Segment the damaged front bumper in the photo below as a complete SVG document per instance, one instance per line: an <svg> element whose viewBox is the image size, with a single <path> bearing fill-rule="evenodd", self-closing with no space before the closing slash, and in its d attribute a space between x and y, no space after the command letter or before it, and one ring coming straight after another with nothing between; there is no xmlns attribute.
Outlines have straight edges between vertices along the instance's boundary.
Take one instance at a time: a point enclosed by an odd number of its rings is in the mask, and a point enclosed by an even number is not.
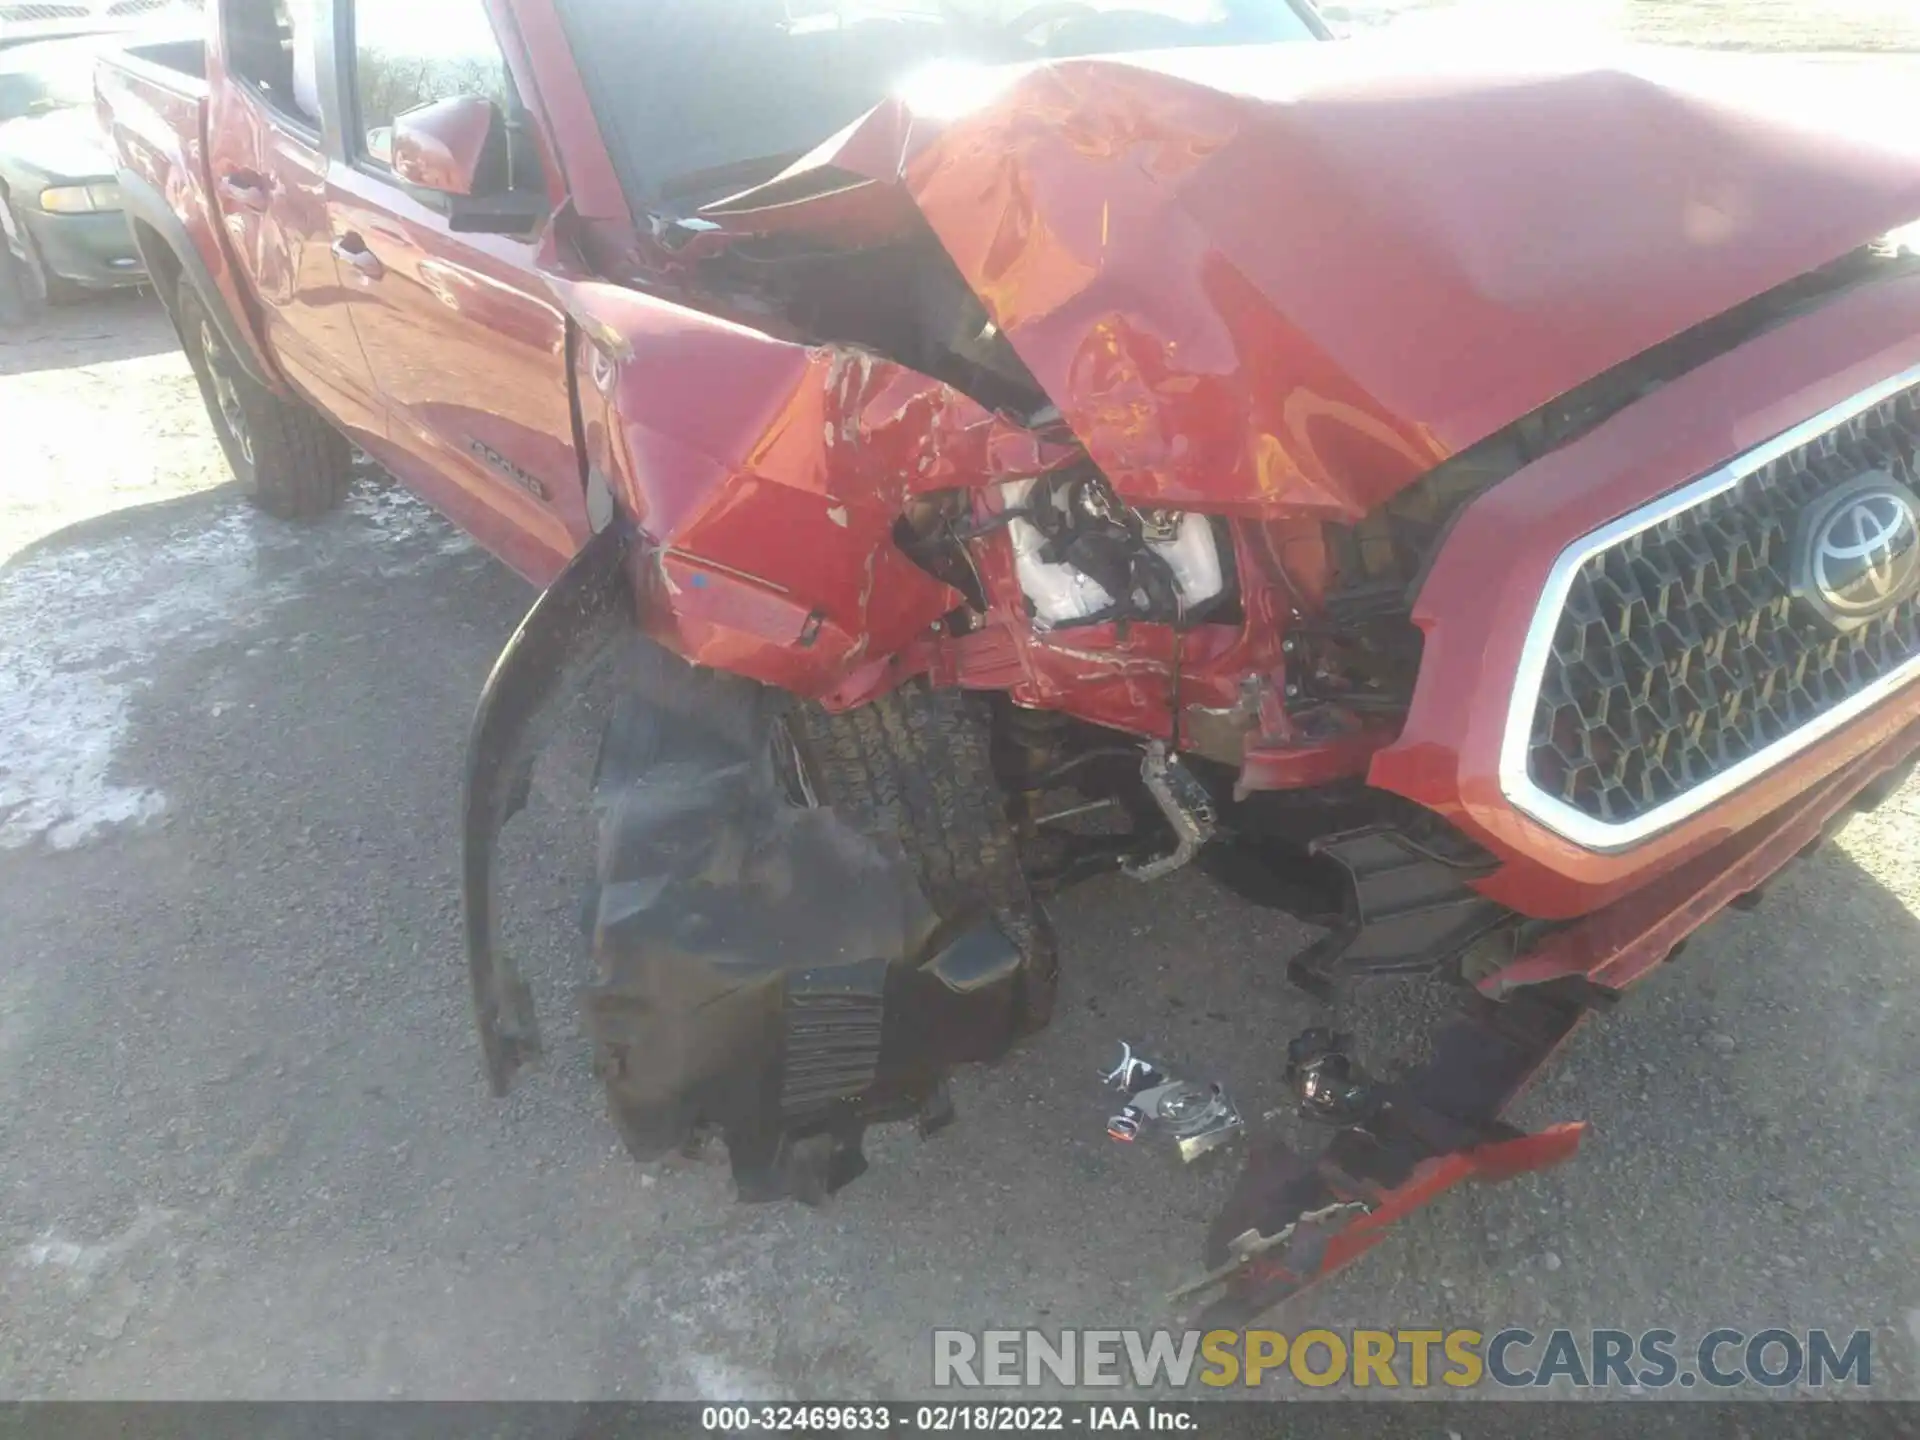
<svg viewBox="0 0 1920 1440"><path fill-rule="evenodd" d="M1384 1238L1389 1226L1465 1180L1495 1181L1558 1164L1576 1153L1586 1122L1556 1124L1529 1135L1503 1122L1504 1112L1584 1020L1674 954L1687 937L1729 905L1757 896L1771 878L1859 810L1874 808L1910 776L1920 755L1920 723L1912 723L1769 818L1647 888L1550 935L1514 962L1485 978L1433 1040L1430 1059L1375 1092L1364 1120L1342 1128L1312 1161L1273 1141L1254 1146L1228 1203L1209 1229L1206 1272L1171 1298L1201 1305L1200 1327L1242 1325L1360 1257Z"/></svg>

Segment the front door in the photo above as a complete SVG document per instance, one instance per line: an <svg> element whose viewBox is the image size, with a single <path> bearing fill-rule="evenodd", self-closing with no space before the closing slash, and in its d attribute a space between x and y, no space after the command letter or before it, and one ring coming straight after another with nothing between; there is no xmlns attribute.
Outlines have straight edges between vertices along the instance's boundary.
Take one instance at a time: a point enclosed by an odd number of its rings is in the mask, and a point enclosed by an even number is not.
<svg viewBox="0 0 1920 1440"><path fill-rule="evenodd" d="M453 233L446 198L399 183L387 164L393 118L421 105L462 95L483 95L507 118L522 112L483 0L337 0L352 28L342 32L340 82L352 121L345 136L352 167L339 183L331 217L343 281L353 294L352 315L377 388L387 404L393 464L409 483L526 576L544 584L590 535L572 426L565 315L537 274L532 238ZM544 192L537 156L516 156L516 183Z"/></svg>

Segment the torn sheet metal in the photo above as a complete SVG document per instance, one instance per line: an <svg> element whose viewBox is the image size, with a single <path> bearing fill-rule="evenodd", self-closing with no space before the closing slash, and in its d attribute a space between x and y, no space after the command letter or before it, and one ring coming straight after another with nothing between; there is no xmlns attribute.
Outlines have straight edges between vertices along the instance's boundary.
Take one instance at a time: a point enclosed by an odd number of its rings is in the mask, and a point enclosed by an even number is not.
<svg viewBox="0 0 1920 1440"><path fill-rule="evenodd" d="M775 337L606 282L555 282L556 290L585 334L611 337L589 349L579 365L589 458L609 478L622 508L655 547L637 581L648 596L649 632L682 655L811 698L825 695L862 664L894 655L960 601L959 593L914 564L894 541L894 527L914 495L987 484L995 477L1039 474L1078 456L1077 446L1043 437L936 380L874 353L844 345L807 345Z"/></svg>
<svg viewBox="0 0 1920 1440"><path fill-rule="evenodd" d="M1193 49L980 72L973 94L951 73L920 94L912 84L767 186L727 202L719 223L745 231L806 229L811 204L821 237L866 242L887 217L884 190L903 189L1097 464L1129 503L1268 516L1287 512L1354 521L1441 460L1658 343L1920 216L1920 156L1888 130L1807 127L1780 117L1774 95L1701 58L1653 51L1503 51L1482 44L1400 44L1385 36L1336 44Z"/></svg>

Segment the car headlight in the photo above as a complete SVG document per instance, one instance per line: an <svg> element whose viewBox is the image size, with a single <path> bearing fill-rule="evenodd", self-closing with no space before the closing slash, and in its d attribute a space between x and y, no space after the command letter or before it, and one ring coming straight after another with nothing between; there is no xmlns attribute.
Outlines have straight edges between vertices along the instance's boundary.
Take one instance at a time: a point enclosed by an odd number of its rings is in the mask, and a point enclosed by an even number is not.
<svg viewBox="0 0 1920 1440"><path fill-rule="evenodd" d="M39 197L39 208L47 214L80 214L121 209L121 193L118 185L109 181L91 184L53 187L42 191Z"/></svg>
<svg viewBox="0 0 1920 1440"><path fill-rule="evenodd" d="M1875 244L1874 249L1879 253L1890 256L1912 255L1920 257L1920 220L1887 233Z"/></svg>

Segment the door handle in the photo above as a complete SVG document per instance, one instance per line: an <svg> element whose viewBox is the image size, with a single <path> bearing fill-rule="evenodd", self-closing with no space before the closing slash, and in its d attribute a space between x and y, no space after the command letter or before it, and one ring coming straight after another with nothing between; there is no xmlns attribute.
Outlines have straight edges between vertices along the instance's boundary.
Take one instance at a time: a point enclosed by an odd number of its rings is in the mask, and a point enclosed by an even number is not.
<svg viewBox="0 0 1920 1440"><path fill-rule="evenodd" d="M385 266L366 245L364 240L358 233L350 232L338 238L331 248L334 256L367 279L378 280L386 273Z"/></svg>
<svg viewBox="0 0 1920 1440"><path fill-rule="evenodd" d="M248 209L263 211L270 207L272 183L257 172L245 169L228 172L221 177L219 187L223 197Z"/></svg>

